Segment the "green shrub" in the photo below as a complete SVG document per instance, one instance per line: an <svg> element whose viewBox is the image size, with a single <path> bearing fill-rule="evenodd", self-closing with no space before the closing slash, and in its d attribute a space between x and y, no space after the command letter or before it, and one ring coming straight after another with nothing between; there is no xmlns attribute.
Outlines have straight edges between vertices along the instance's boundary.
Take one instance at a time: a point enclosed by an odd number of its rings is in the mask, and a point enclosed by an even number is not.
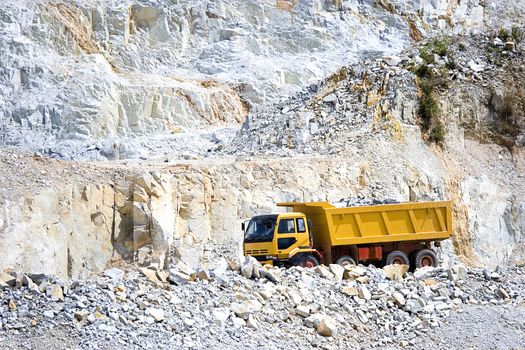
<svg viewBox="0 0 525 350"><path fill-rule="evenodd" d="M515 108L517 104L518 103L516 94L513 93L507 90L506 90L503 96L501 112L500 111L501 118L503 121L508 122L512 120L515 113Z"/></svg>
<svg viewBox="0 0 525 350"><path fill-rule="evenodd" d="M415 68L414 73L415 74L420 78L431 78L432 76L431 68L427 65L427 64L423 63L421 64Z"/></svg>
<svg viewBox="0 0 525 350"><path fill-rule="evenodd" d="M424 61L427 64L432 64L435 62L433 53L425 46L423 46L420 50L419 55Z"/></svg>
<svg viewBox="0 0 525 350"><path fill-rule="evenodd" d="M510 34L508 30L504 28L500 28L498 34L498 38L505 42L510 38Z"/></svg>
<svg viewBox="0 0 525 350"><path fill-rule="evenodd" d="M433 93L423 94L420 100L419 113L421 119L423 123L423 126L426 131L430 128L433 120L438 118L439 110L440 112L439 106L435 98Z"/></svg>
<svg viewBox="0 0 525 350"><path fill-rule="evenodd" d="M453 57L449 55L450 56L447 56L448 59L446 64L446 68L450 70L454 70L458 68L458 66Z"/></svg>
<svg viewBox="0 0 525 350"><path fill-rule="evenodd" d="M441 37L443 38L438 38L434 40L433 45L433 51L437 54L442 57L444 57L447 55L449 46L449 41L448 37Z"/></svg>
<svg viewBox="0 0 525 350"><path fill-rule="evenodd" d="M522 29L521 30L518 26L514 25L511 29L511 36L514 42L517 43L521 43L523 39L524 35Z"/></svg>
<svg viewBox="0 0 525 350"><path fill-rule="evenodd" d="M466 47L464 43L459 43L458 47L460 51L466 51Z"/></svg>
<svg viewBox="0 0 525 350"><path fill-rule="evenodd" d="M430 139L435 142L440 142L444 141L445 135L445 129L443 124L441 121L437 121L435 126L432 129L430 133Z"/></svg>

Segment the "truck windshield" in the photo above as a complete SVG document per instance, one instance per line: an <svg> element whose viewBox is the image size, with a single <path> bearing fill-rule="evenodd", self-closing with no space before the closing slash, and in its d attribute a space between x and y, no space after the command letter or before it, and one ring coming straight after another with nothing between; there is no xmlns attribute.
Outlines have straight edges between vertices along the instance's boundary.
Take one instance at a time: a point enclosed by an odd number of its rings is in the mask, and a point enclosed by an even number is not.
<svg viewBox="0 0 525 350"><path fill-rule="evenodd" d="M247 243L262 242L272 242L273 238L274 231L278 215L263 215L254 217L250 221L248 227L245 233L244 241Z"/></svg>

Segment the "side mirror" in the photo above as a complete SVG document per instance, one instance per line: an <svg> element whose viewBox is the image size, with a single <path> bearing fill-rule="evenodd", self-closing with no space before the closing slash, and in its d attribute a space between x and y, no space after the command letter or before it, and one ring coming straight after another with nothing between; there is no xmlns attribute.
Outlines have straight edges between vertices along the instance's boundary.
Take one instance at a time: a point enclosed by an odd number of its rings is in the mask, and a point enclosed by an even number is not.
<svg viewBox="0 0 525 350"><path fill-rule="evenodd" d="M241 224L241 228L244 233L245 231L245 222L242 222Z"/></svg>

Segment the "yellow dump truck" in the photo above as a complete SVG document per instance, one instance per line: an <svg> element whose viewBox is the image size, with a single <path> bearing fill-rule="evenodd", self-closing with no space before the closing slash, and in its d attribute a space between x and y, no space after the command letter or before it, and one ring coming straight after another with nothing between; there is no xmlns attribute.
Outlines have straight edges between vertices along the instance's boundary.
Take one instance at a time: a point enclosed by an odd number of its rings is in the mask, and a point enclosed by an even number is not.
<svg viewBox="0 0 525 350"><path fill-rule="evenodd" d="M254 257L262 263L284 266L296 266L313 267L321 263L354 264L359 262L382 264L407 264L414 268L425 266L437 266L437 257L431 245L439 246L440 241L450 237L452 228L451 201L436 201L434 202L414 202L338 208L327 202L301 202L279 203L278 206L289 207L293 211L277 214L255 216L247 224L243 222L242 229L244 233L244 255Z"/></svg>

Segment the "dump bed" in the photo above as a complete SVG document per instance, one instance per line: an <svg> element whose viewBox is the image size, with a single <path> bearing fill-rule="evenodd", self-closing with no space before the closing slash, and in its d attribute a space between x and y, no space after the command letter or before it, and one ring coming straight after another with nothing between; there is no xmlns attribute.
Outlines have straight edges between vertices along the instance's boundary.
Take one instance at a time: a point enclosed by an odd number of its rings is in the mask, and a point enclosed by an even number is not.
<svg viewBox="0 0 525 350"><path fill-rule="evenodd" d="M409 241L438 241L450 237L452 226L451 201L436 201L434 202L412 202L392 204L338 208L326 202L301 202L279 203L278 206L292 207L294 212L303 212L312 223L312 231L314 244L321 247Z"/></svg>

